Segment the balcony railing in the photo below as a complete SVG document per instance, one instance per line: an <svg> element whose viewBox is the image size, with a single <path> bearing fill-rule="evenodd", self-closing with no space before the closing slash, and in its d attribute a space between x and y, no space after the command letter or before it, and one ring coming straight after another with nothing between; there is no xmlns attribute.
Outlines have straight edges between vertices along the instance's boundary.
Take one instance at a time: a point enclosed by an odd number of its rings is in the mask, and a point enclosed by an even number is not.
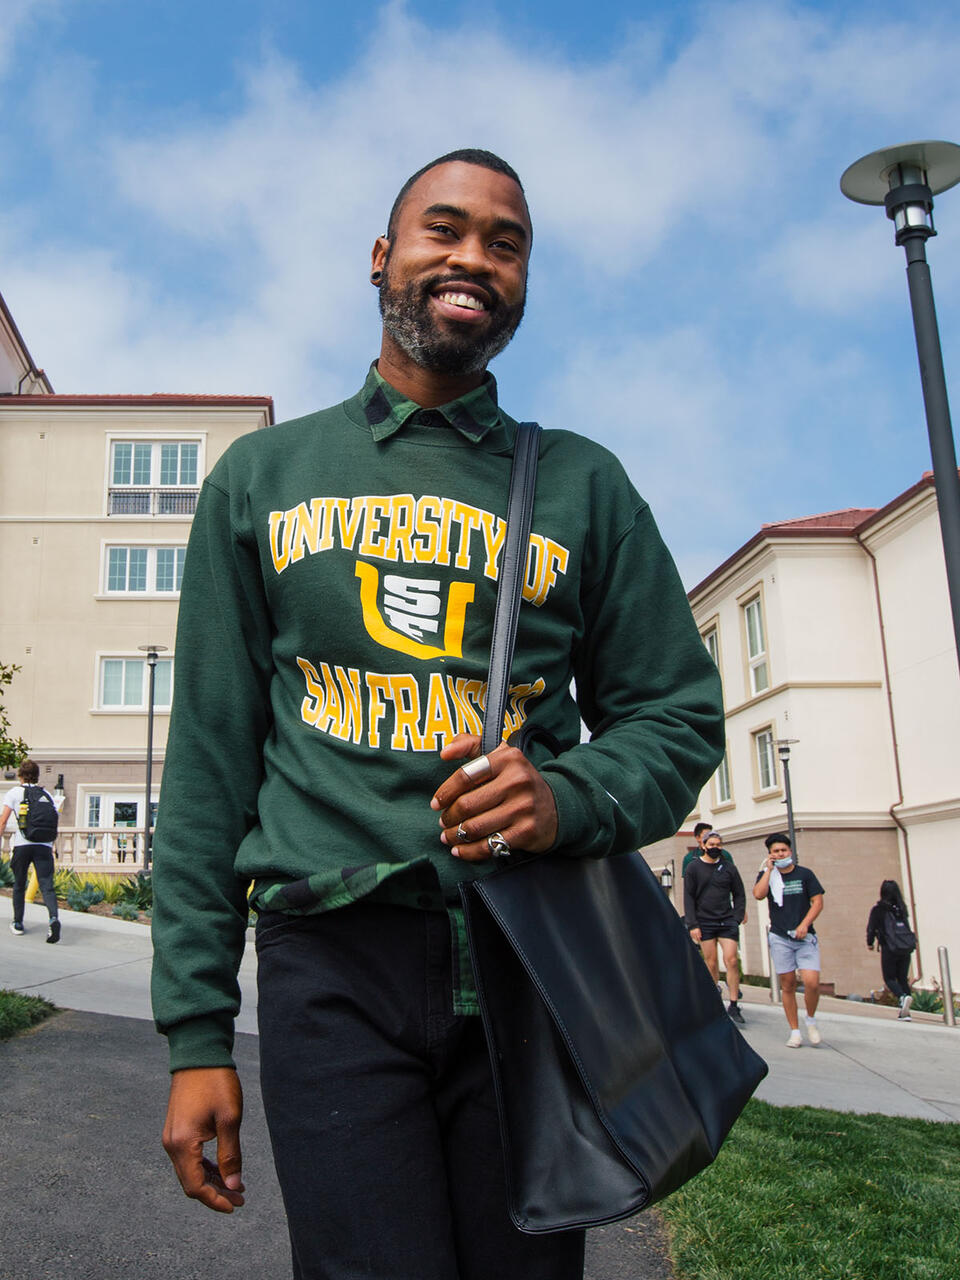
<svg viewBox="0 0 960 1280"><path fill-rule="evenodd" d="M197 488L137 488L129 486L109 488L108 515L164 516L191 516L195 513L199 491Z"/></svg>
<svg viewBox="0 0 960 1280"><path fill-rule="evenodd" d="M61 828L54 843L55 866L59 868L132 875L143 868L144 832L142 828L125 827L111 828ZM3 833L0 849L4 858L9 859L12 851L12 832Z"/></svg>

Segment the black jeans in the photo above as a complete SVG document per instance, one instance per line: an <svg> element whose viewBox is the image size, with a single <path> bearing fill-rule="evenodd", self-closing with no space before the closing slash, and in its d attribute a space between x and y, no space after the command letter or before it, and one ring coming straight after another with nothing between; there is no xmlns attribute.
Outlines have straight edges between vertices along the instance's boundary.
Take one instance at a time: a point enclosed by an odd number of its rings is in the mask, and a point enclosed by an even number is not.
<svg viewBox="0 0 960 1280"><path fill-rule="evenodd" d="M22 844L14 848L11 859L14 881L12 897L13 903L13 921L21 924L24 916L25 892L31 861L35 867L41 894L51 920L56 919L58 915L58 905L53 885L54 863L52 849L49 845L31 844Z"/></svg>
<svg viewBox="0 0 960 1280"><path fill-rule="evenodd" d="M893 995L899 998L910 994L911 990L909 982L909 967L913 952L900 953L881 948L881 968L884 982Z"/></svg>
<svg viewBox="0 0 960 1280"><path fill-rule="evenodd" d="M514 1227L507 1213L503 1163L492 1080L480 1019L452 1014L450 928L444 913L360 903L314 917L262 916L257 930L260 1044L262 1093L290 1232L295 1280L522 1280L582 1280L584 1233L579 1231L527 1236Z"/></svg>

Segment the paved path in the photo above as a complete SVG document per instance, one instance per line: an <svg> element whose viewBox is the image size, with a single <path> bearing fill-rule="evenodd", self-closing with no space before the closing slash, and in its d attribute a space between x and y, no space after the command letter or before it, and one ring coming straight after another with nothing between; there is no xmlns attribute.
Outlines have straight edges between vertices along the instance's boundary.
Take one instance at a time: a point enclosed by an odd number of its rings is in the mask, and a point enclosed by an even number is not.
<svg viewBox="0 0 960 1280"><path fill-rule="evenodd" d="M259 1099L255 1007L255 961L250 946L240 973L245 1005L239 1024L237 1058L246 1090L245 1169L251 1194L243 1212L224 1219L180 1197L158 1140L165 1098L165 1045L150 1023L148 992L150 943L143 925L65 911L62 942L48 946L43 907L27 904L25 938L14 938L9 931L11 900L0 895L0 985L46 996L66 1011L0 1049L0 1203L3 1207L0 1259L1 1280L132 1280L282 1277L288 1273L285 1228ZM771 1066L757 1095L774 1104L805 1105L960 1122L960 1031L925 1019L900 1024L890 1012L825 1000L819 1019L825 1042L818 1048L787 1049L785 1019L763 990L747 990L746 1036ZM671 1280L659 1218L650 1213L589 1233L586 1280Z"/></svg>

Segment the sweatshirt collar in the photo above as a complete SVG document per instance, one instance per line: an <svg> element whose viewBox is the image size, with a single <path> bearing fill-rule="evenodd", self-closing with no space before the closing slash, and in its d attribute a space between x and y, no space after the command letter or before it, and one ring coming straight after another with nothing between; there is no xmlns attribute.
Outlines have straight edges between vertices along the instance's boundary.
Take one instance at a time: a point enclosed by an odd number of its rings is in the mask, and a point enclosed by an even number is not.
<svg viewBox="0 0 960 1280"><path fill-rule="evenodd" d="M393 435L408 424L439 427L451 426L472 443L477 443L502 422L495 378L488 371L479 386L457 399L432 409L425 409L402 395L381 376L374 361L370 367L366 380L357 397L362 414L376 441L381 441Z"/></svg>

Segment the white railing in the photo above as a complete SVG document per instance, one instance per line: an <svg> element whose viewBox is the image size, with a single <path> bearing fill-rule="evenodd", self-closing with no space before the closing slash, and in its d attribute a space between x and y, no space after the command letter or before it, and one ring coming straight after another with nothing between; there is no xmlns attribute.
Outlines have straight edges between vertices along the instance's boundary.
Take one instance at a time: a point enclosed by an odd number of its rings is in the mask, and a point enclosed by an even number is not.
<svg viewBox="0 0 960 1280"><path fill-rule="evenodd" d="M151 516L162 515L191 516L195 513L199 492L199 488L136 488L129 485L109 488L109 515L138 515Z"/></svg>
<svg viewBox="0 0 960 1280"><path fill-rule="evenodd" d="M54 843L56 867L124 875L132 875L143 869L144 829L126 827L106 828L61 828ZM12 832L3 832L1 849L3 857L9 860L12 850Z"/></svg>

